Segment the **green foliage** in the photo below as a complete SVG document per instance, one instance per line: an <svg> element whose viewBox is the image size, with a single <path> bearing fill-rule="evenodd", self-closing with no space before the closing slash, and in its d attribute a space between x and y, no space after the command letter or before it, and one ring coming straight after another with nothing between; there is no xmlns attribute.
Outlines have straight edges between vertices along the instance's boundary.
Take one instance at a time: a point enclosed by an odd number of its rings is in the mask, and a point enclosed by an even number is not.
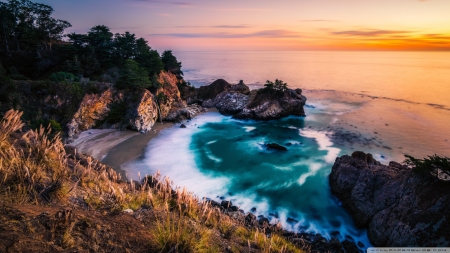
<svg viewBox="0 0 450 253"><path fill-rule="evenodd" d="M13 66L9 68L10 76L11 79L18 80L28 80L28 78L21 74L16 67Z"/></svg>
<svg viewBox="0 0 450 253"><path fill-rule="evenodd" d="M124 116L126 113L127 107L125 101L119 101L121 102L114 103L110 106L110 110L107 116L104 121L105 123L112 124L118 123L122 121Z"/></svg>
<svg viewBox="0 0 450 253"><path fill-rule="evenodd" d="M161 59L164 65L164 69L180 77L184 74L183 73L181 70L181 62L178 62L176 57L173 55L171 50L168 50L163 52Z"/></svg>
<svg viewBox="0 0 450 253"><path fill-rule="evenodd" d="M63 129L62 128L60 124L61 123L59 123L55 120L51 119L49 122L50 126L51 127L53 131L58 132L62 132Z"/></svg>
<svg viewBox="0 0 450 253"><path fill-rule="evenodd" d="M429 158L420 159L407 155L404 156L407 158L403 163L407 166L414 169L412 171L423 174L428 174L438 168L444 171L449 172L450 172L450 158L446 157L441 157L437 155L429 156L427 157Z"/></svg>
<svg viewBox="0 0 450 253"><path fill-rule="evenodd" d="M276 79L275 82L270 82L272 81L267 80L265 85L264 86L266 91L278 91L283 92L287 90L288 89L288 85L281 80Z"/></svg>
<svg viewBox="0 0 450 253"><path fill-rule="evenodd" d="M64 72L58 72L54 73L49 76L49 80L57 82L68 81L72 81L79 82L80 80L80 78L70 73Z"/></svg>
<svg viewBox="0 0 450 253"><path fill-rule="evenodd" d="M131 89L147 88L150 86L150 82L147 71L139 66L139 64L133 60L129 59L125 61L125 62L119 82L116 85L117 88L122 89L126 88Z"/></svg>
<svg viewBox="0 0 450 253"><path fill-rule="evenodd" d="M158 93L157 96L157 98L158 102L163 104L166 103L167 99L168 99L166 95L165 94L161 92L162 93Z"/></svg>
<svg viewBox="0 0 450 253"><path fill-rule="evenodd" d="M31 51L41 49L51 50L54 43L61 40L64 30L72 25L69 22L51 17L53 10L53 8L47 5L38 3L34 3L28 0L9 0L6 2L0 2L0 13L2 18L0 19L3 35L3 39L1 40L2 48L8 53L12 51Z"/></svg>

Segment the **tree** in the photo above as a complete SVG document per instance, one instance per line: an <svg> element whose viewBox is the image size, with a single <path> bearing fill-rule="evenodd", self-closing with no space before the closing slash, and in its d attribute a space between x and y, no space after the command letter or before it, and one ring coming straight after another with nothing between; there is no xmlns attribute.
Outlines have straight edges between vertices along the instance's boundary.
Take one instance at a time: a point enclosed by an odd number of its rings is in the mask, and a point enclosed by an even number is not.
<svg viewBox="0 0 450 253"><path fill-rule="evenodd" d="M147 88L150 86L150 82L147 71L139 66L137 62L131 59L127 59L125 62L120 79L116 85L117 88L121 89L125 89L127 88L132 89Z"/></svg>
<svg viewBox="0 0 450 253"><path fill-rule="evenodd" d="M52 18L51 15L53 11L53 8L44 4L34 3L28 0L8 0L6 3L0 2L0 10L3 33L4 40L6 51L9 52L11 48L9 44L14 43L17 51L26 50L37 50L41 44L46 49L51 49L51 45L56 41L60 40L65 29L71 26L69 22Z"/></svg>
<svg viewBox="0 0 450 253"><path fill-rule="evenodd" d="M139 38L141 39L136 40L136 48L135 59L139 64L139 65L147 70L150 78L158 74L164 69L164 65L157 51L155 50L151 50L150 46L148 46L147 41L143 38Z"/></svg>
<svg viewBox="0 0 450 253"><path fill-rule="evenodd" d="M178 62L175 56L173 55L171 50L168 50L163 52L161 59L164 65L164 69L174 74L178 77L180 77L184 74L183 73L181 70L181 62Z"/></svg>
<svg viewBox="0 0 450 253"><path fill-rule="evenodd" d="M114 43L114 49L116 57L120 59L127 59L134 58L136 51L137 46L135 33L134 35L128 32L125 32L125 34L115 34Z"/></svg>
<svg viewBox="0 0 450 253"><path fill-rule="evenodd" d="M266 91L276 91L283 92L287 90L288 89L288 85L281 80L276 79L275 82L275 83L268 80L267 80L265 85L264 86Z"/></svg>

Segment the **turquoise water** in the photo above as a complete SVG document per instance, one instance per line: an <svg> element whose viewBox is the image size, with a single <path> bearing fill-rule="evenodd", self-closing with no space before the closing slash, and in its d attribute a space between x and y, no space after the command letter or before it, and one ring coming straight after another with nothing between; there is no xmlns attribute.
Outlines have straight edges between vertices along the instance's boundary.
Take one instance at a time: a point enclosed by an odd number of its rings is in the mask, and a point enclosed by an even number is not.
<svg viewBox="0 0 450 253"><path fill-rule="evenodd" d="M329 136L330 132L323 130L317 130L318 124L301 117L288 117L284 119L260 122L235 120L215 112L209 112L184 123L188 128L181 128L177 125L161 132L159 136L150 142L147 148L145 157L125 165L128 175L137 178L137 170L142 174L149 174L158 171L172 179L176 185L183 186L201 197L207 197L217 201L224 199L230 200L246 212L256 208L255 214L267 217L273 222L281 222L285 228L295 231L307 231L321 234L328 237L332 235L344 239L347 235L370 246L366 232L355 228L352 219L340 205L338 200L331 196L327 178L335 159L343 150L334 146ZM265 149L264 143L277 143L288 148L286 152Z"/></svg>
<svg viewBox="0 0 450 253"><path fill-rule="evenodd" d="M150 174L159 171L173 180L175 185L185 187L200 197L207 197L219 201L223 197L247 212L256 207L255 214L267 217L274 222L280 221L287 230L317 232L329 237L336 234L340 239L350 236L357 242L361 241L366 247L370 246L365 231L356 228L351 218L330 193L328 177L336 157L358 150L372 153L377 160L385 164L392 160L401 162L406 154L418 157L434 154L450 156L450 106L448 98L450 94L450 58L448 53L428 53L320 52L298 52L293 54L282 52L257 53L253 52L225 53L186 52L177 55L183 63L185 78L197 86L207 84L218 78L224 78L234 84L242 79L253 88L261 87L265 80L278 78L287 82L292 87L304 89L304 94L308 99L305 107L306 117L291 117L266 122L238 121L214 112L203 114L188 122L183 122L188 128L180 129L179 125L166 129L150 142L143 157L122 166L132 178L138 178L138 170L141 174ZM287 147L287 152L271 151L264 148L264 143L277 143Z"/></svg>

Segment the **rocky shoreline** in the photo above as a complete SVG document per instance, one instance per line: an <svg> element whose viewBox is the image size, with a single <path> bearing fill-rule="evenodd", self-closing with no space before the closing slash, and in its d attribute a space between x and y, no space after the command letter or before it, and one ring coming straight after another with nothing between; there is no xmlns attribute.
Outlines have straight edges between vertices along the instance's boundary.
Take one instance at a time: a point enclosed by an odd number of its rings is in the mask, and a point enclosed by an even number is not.
<svg viewBox="0 0 450 253"><path fill-rule="evenodd" d="M357 151L350 156L346 155L337 158L329 178L330 185L332 193L338 197L342 204L351 214L357 226L368 229L368 235L371 242L374 246L391 247L427 247L450 247L450 195L449 190L450 184L435 177L418 173L408 167L396 162L391 162L386 166L373 159L372 155Z"/></svg>
<svg viewBox="0 0 450 253"><path fill-rule="evenodd" d="M241 82L233 85L222 79L218 79L209 85L198 88L183 86L183 82L174 75L167 72L160 72L158 82L164 84L153 93L147 90L143 90L139 92L133 92L122 90L118 90L109 84L103 84L102 92L95 94L86 94L83 98L77 111L67 126L68 130L66 142L71 144L81 132L94 127L99 128L131 129L144 133L150 130L157 120L163 121L178 122L189 119L205 111L205 108L215 108L221 113L239 119L245 119L266 120L282 118L290 115L305 116L303 107L306 101L301 89L287 89L283 92L262 89L250 91L248 86ZM184 91L182 97L179 87Z"/></svg>

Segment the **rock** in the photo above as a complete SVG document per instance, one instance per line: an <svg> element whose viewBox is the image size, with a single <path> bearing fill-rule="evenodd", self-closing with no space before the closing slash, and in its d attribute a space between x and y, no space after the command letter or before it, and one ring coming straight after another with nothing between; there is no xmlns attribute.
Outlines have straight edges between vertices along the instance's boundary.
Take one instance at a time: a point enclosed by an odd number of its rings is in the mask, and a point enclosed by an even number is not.
<svg viewBox="0 0 450 253"><path fill-rule="evenodd" d="M216 98L212 101L214 102L208 102L210 101L205 102L208 106L210 105L214 106L218 109L220 113L225 114L232 115L241 112L245 107L248 101L248 96L237 92L229 92L225 91L216 96Z"/></svg>
<svg viewBox="0 0 450 253"><path fill-rule="evenodd" d="M177 85L179 82L178 78L172 73L163 71L159 75L157 81L162 85L156 90L155 94L160 108L161 116L163 120L167 120L167 118L173 118L175 113L179 110L186 107L185 102L181 99L179 91Z"/></svg>
<svg viewBox="0 0 450 253"><path fill-rule="evenodd" d="M286 221L289 223L298 223L298 220L294 219L295 218L288 217Z"/></svg>
<svg viewBox="0 0 450 253"><path fill-rule="evenodd" d="M227 209L232 206L232 202L230 201L223 200L221 203L221 206L225 208L226 209Z"/></svg>
<svg viewBox="0 0 450 253"><path fill-rule="evenodd" d="M450 246L450 199L449 184L431 176L418 174L396 163L390 163L391 166L382 165L367 154L360 152L355 152L351 156L345 155L336 159L329 177L329 181L332 193L338 197L342 204L350 213L358 227L367 228L370 241L374 246L389 247L411 247L415 246L446 247Z"/></svg>
<svg viewBox="0 0 450 253"><path fill-rule="evenodd" d="M182 124L181 123L180 128L186 128L186 125Z"/></svg>
<svg viewBox="0 0 450 253"><path fill-rule="evenodd" d="M353 242L348 240L344 240L342 243L343 247L346 251L346 252L351 253L359 253L363 251L360 251L356 244Z"/></svg>
<svg viewBox="0 0 450 253"><path fill-rule="evenodd" d="M265 120L276 119L291 115L301 116L305 116L304 107L307 98L301 95L301 89L297 89L295 90L289 89L283 92L274 93L268 92L263 92L261 88L260 90L252 90L249 96L249 101L245 108L240 112L234 115L233 118L242 119L248 119Z"/></svg>
<svg viewBox="0 0 450 253"><path fill-rule="evenodd" d="M256 207L252 207L251 210L251 212L256 212L257 208L256 210Z"/></svg>
<svg viewBox="0 0 450 253"><path fill-rule="evenodd" d="M270 149L273 150L284 151L288 151L287 148L276 143L267 143L269 144L264 144L265 147L270 150Z"/></svg>
<svg viewBox="0 0 450 253"><path fill-rule="evenodd" d="M245 217L245 224L248 225L253 225L256 220L256 216L254 214L250 213L248 213Z"/></svg>
<svg viewBox="0 0 450 253"><path fill-rule="evenodd" d="M121 212L131 214L133 213L133 210L131 209L126 209Z"/></svg>
<svg viewBox="0 0 450 253"><path fill-rule="evenodd" d="M240 84L233 85L222 79L218 79L209 85L199 87L196 91L195 98L190 98L189 100L202 104L202 106L209 108L214 107L214 100L220 93L225 92L229 92L247 95L251 92L248 86L244 84L242 80L238 83Z"/></svg>
<svg viewBox="0 0 450 253"><path fill-rule="evenodd" d="M68 137L66 141L69 143L78 137L79 133L95 126L102 128L132 129L144 133L150 130L158 118L158 109L153 95L147 90L143 90L135 92L129 92L119 91L111 86L99 94L86 94L83 98L77 111L68 125ZM119 103L124 107L124 113L119 121L113 123L105 122L112 108Z"/></svg>
<svg viewBox="0 0 450 253"><path fill-rule="evenodd" d="M265 225L269 225L270 223L269 219L265 217L261 217L263 218L260 218L258 222L259 224L259 225L263 226Z"/></svg>
<svg viewBox="0 0 450 253"><path fill-rule="evenodd" d="M127 109L124 122L120 125L122 129L128 128L142 132L146 132L150 130L158 119L158 109L156 103L152 94L148 90L144 90L144 91L140 93L140 98L135 101L125 102L132 105ZM130 101L130 96L126 99Z"/></svg>
<svg viewBox="0 0 450 253"><path fill-rule="evenodd" d="M233 206L229 207L230 211L237 212L235 211L239 211L239 208L236 206Z"/></svg>
<svg viewBox="0 0 450 253"><path fill-rule="evenodd" d="M115 96L116 90L110 87L105 91L100 94L86 94L83 98L77 111L68 125L68 137L66 141L70 143L77 138L80 132L87 130L95 125L97 121L105 119L108 114L110 110L109 108L110 104L116 101L119 101L119 97Z"/></svg>

